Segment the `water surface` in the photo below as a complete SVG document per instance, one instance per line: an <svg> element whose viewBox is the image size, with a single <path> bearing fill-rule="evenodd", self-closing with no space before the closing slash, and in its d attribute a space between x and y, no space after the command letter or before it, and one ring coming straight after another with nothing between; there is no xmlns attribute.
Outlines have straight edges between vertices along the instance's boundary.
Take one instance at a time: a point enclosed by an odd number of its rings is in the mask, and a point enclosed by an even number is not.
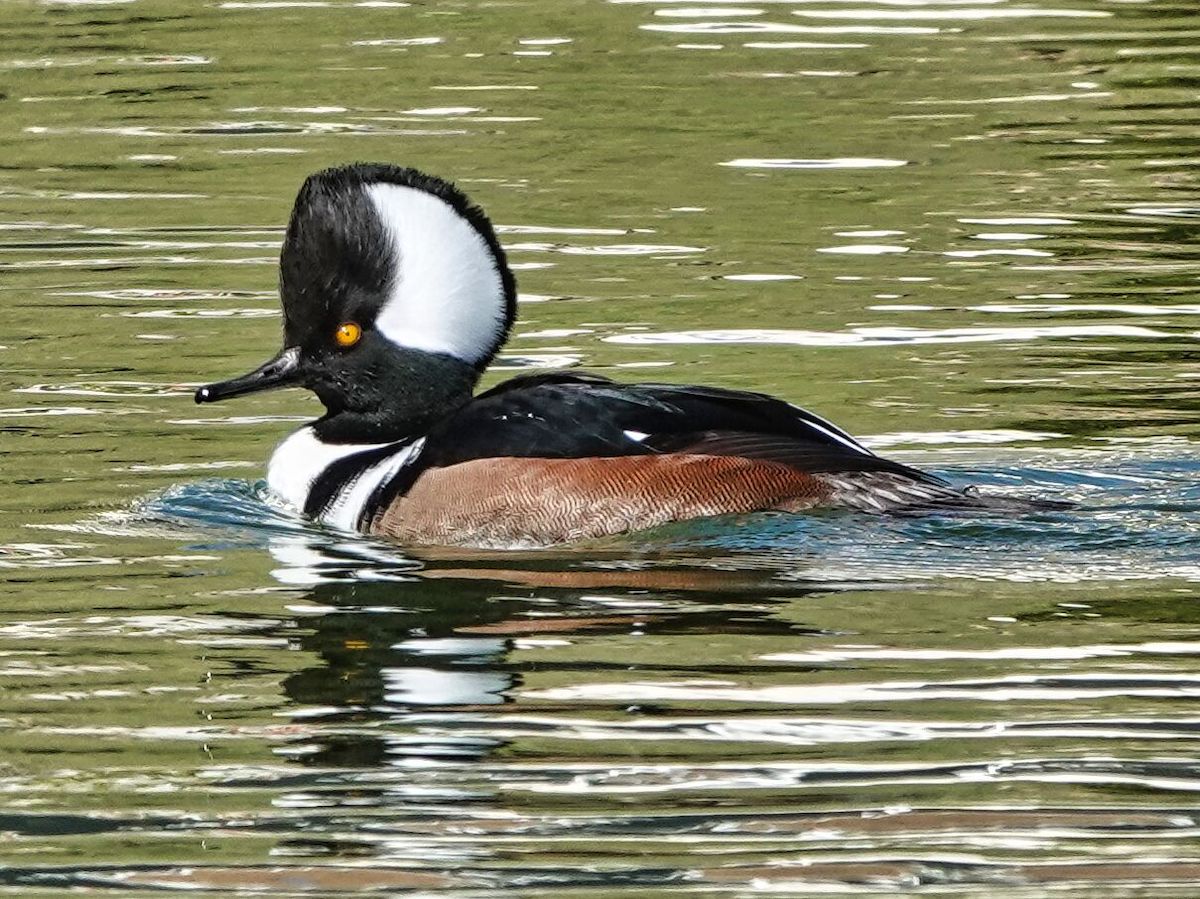
<svg viewBox="0 0 1200 899"><path fill-rule="evenodd" d="M1197 881L1198 518L1195 101L1200 36L1190 4L1165 0L641 2L13 2L0 9L0 298L0 459L0 890L334 896L360 890L445 895L781 895L944 892L985 896L1189 895ZM272 505L259 483L271 446L320 407L296 390L198 408L193 386L256 366L279 345L274 263L294 190L310 170L364 158L413 165L454 179L492 214L521 284L521 320L487 384L517 371L578 366L621 378L766 389L834 419L883 453L991 491L1069 499L1076 507L1018 518L747 516L541 553L416 552L299 523Z"/></svg>

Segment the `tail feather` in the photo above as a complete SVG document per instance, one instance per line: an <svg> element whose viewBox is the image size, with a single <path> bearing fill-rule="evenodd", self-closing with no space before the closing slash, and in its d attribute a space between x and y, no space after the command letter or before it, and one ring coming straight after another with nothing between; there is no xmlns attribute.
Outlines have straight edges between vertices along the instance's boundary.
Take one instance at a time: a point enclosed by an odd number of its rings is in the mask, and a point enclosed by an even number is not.
<svg viewBox="0 0 1200 899"><path fill-rule="evenodd" d="M913 480L900 473L881 471L832 472L815 475L832 489L825 505L878 514L956 513L1028 514L1070 508L1072 503L1031 498L982 493L975 487L957 488L947 484Z"/></svg>

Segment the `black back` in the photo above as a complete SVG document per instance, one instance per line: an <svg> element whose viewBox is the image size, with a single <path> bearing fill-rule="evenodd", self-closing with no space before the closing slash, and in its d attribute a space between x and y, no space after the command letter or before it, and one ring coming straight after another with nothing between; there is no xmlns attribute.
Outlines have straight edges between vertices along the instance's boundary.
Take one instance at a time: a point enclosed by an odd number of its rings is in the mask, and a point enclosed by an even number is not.
<svg viewBox="0 0 1200 899"><path fill-rule="evenodd" d="M922 484L945 486L944 480L874 454L844 432L807 411L763 394L714 388L660 384L619 384L591 373L556 373L519 376L484 392L432 427L417 458L371 498L362 514L365 521L408 489L424 470L488 458L590 458L685 452L735 456L773 461L813 473L860 472L889 472Z"/></svg>

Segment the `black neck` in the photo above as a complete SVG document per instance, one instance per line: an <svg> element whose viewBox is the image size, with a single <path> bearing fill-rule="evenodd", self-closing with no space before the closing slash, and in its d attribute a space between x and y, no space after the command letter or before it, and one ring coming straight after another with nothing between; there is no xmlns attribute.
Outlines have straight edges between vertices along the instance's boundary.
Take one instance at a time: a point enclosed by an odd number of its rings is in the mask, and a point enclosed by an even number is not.
<svg viewBox="0 0 1200 899"><path fill-rule="evenodd" d="M328 443L383 443L418 437L426 433L433 424L447 416L470 400L480 373L475 367L453 356L406 349L392 354L385 364L372 368L363 377L355 378L352 389L343 391L338 383L318 383L311 385L326 406L328 412L313 425L319 440Z"/></svg>

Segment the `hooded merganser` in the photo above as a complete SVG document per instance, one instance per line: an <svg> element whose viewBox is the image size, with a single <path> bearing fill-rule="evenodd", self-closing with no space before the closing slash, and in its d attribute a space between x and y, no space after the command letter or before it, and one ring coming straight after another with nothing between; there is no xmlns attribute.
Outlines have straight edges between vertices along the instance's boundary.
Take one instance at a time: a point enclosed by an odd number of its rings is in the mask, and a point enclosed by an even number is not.
<svg viewBox="0 0 1200 899"><path fill-rule="evenodd" d="M487 216L450 183L414 170L379 164L359 164L320 171L306 180L298 195L283 243L279 273L285 348L265 365L241 377L201 387L194 396L199 404L278 387L304 386L317 394L327 413L283 440L269 461L269 489L307 516L333 526L411 543L486 546L539 546L620 533L691 518L766 510L797 512L823 506L877 512L977 506L981 498L917 469L879 457L836 426L798 407L766 395L710 387L617 383L597 375L563 372L518 376L473 396L477 381L507 337L516 313L515 281Z"/></svg>

